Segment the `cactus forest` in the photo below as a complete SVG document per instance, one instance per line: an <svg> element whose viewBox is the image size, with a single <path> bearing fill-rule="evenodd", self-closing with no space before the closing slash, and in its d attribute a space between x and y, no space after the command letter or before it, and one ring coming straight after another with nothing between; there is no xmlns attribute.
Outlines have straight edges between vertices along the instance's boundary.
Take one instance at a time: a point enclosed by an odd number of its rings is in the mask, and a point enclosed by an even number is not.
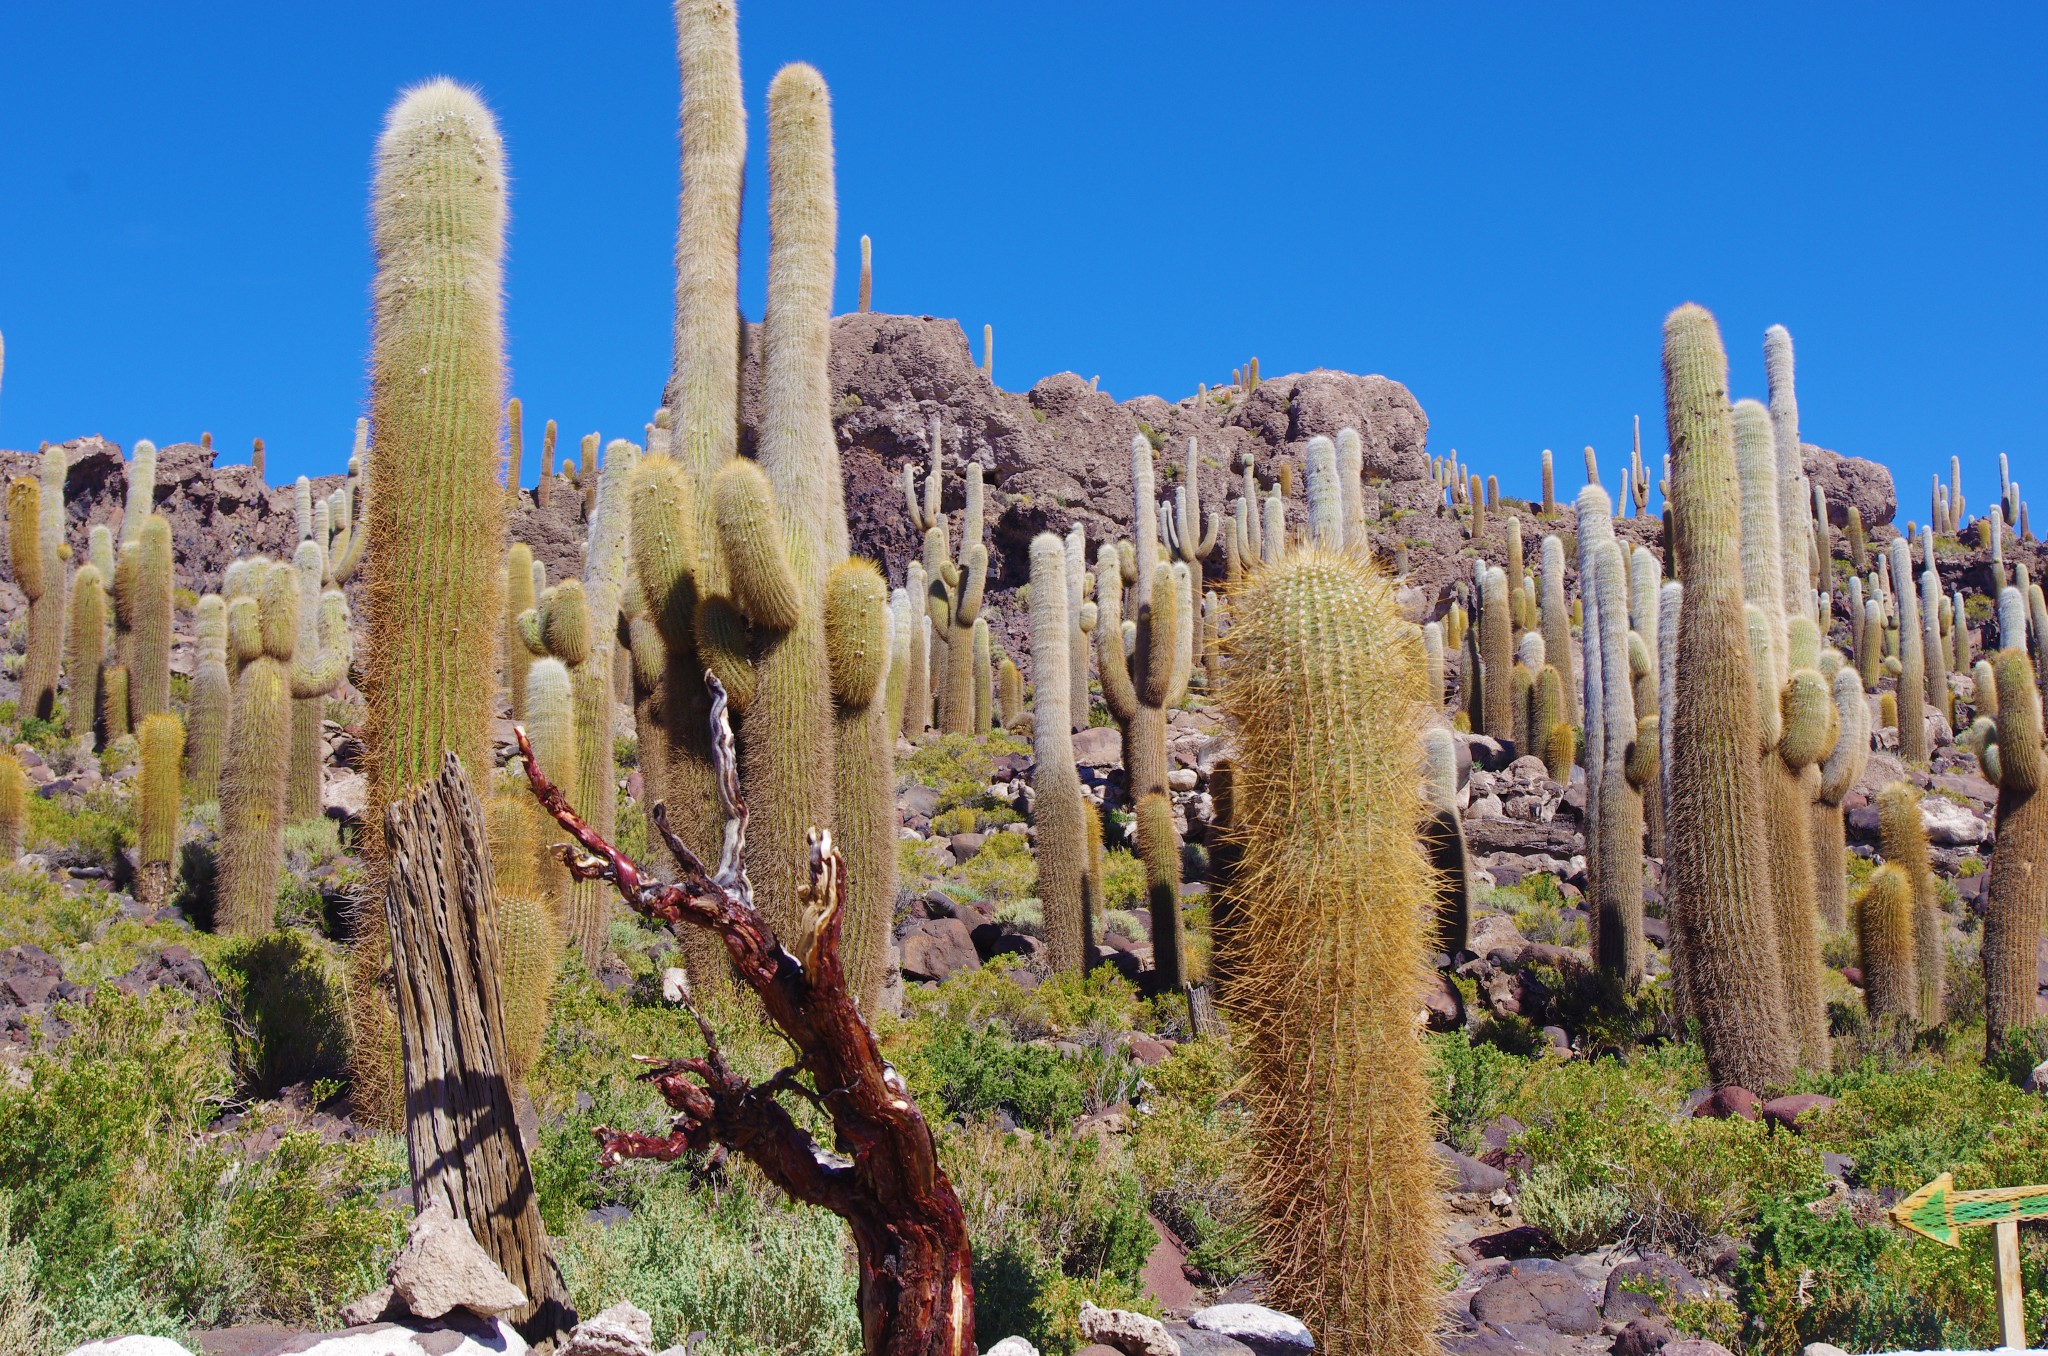
<svg viewBox="0 0 2048 1356"><path fill-rule="evenodd" d="M681 164L667 381L602 432L558 428L507 376L511 158L485 91L438 78L395 92L383 128L361 128L373 269L362 418L339 417L327 473L270 485L262 441L226 460L209 434L0 452L7 488L0 748L0 1354L134 1356L553 1351L570 1356L1658 1353L1680 1356L1992 1347L2002 1320L1989 1230L1947 1244L1897 1226L1890 1207L1943 1172L1961 1189L2048 1184L2048 829L2046 554L2005 456L1961 456L1911 505L1884 468L1804 441L1792 332L1738 332L1683 296L1639 319L1644 357L1661 344L1664 448L1619 409L1610 447L1460 457L1396 380L1240 364L1186 394L1119 401L1071 372L1005 390L989 326L889 312L888 240L843 248L832 94L819 68L787 64L749 101L731 0L674 0ZM742 311L742 181L751 137L765 146L765 308ZM2028 1331L2048 1319L2048 1235L2018 1234Z"/></svg>

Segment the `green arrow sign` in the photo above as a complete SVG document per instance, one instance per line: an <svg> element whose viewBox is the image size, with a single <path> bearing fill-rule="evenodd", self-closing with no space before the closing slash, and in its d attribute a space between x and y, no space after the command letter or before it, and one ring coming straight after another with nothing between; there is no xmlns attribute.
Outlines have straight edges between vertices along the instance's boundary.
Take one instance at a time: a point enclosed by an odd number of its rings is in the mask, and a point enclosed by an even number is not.
<svg viewBox="0 0 2048 1356"><path fill-rule="evenodd" d="M1952 1247L1959 1246L1959 1232L1962 1228L2028 1220L2048 1219L2048 1185L1961 1191L1956 1190L1950 1173L1943 1173L1892 1207L1893 1218L1901 1226Z"/></svg>

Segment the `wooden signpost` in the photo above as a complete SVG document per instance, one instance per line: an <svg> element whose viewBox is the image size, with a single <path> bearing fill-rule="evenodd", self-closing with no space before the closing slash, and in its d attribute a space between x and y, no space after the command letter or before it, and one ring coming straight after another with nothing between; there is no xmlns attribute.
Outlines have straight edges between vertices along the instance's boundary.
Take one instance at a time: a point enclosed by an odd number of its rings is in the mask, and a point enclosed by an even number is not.
<svg viewBox="0 0 2048 1356"><path fill-rule="evenodd" d="M1943 1173L1894 1206L1892 1216L1900 1226L1952 1247L1959 1246L1961 1228L1995 1225L1996 1267L2002 1346L2024 1351L2029 1347L2023 1314L2018 1226L2021 1220L2048 1220L2048 1185L1957 1191L1950 1173Z"/></svg>

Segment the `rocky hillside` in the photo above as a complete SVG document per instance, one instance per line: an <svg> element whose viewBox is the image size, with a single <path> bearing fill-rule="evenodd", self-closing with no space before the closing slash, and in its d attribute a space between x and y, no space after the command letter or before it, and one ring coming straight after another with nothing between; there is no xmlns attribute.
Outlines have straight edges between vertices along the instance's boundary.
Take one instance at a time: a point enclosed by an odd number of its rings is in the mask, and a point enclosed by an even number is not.
<svg viewBox="0 0 2048 1356"><path fill-rule="evenodd" d="M1198 441L1203 507L1226 513L1247 453L1263 486L1289 477L1291 521L1305 516L1304 451L1309 438L1355 427L1362 436L1369 508L1410 547L1410 607L1419 614L1436 610L1467 571L1458 558L1468 552L1502 560L1506 544L1498 514L1481 540L1470 541L1462 519L1439 510L1431 473L1428 416L1405 386L1387 377L1323 369L1268 378L1249 391L1227 386L1174 402L1150 394L1119 402L1073 372L1047 376L1026 392L1004 391L980 371L957 320L858 312L835 318L830 372L854 549L883 562L893 585L921 548L899 487L903 465L927 466L931 418L941 420L947 510L962 506L965 462L980 462L987 480L995 634L1023 664L1029 660L1015 588L1026 580L1028 543L1035 533L1083 524L1092 544L1128 534L1132 508L1129 443L1141 433L1158 449L1160 493L1170 495L1185 463L1187 440ZM238 553L287 553L293 534L290 485L266 486L249 465L217 465L215 449L176 441L159 449L156 501L173 525L177 583L200 593L216 587L221 571ZM95 436L71 440L67 503L73 550L82 554L91 525L121 518L127 481L120 446ZM1881 465L1807 445L1807 471L1826 492L1838 525L1852 502L1872 528L1891 522L1898 506L1891 476ZM557 577L581 568L581 495L560 480L546 512L523 490L511 529ZM760 418L760 344L753 342L744 372L743 441L750 451ZM31 454L0 449L0 477L33 474ZM1559 494L1577 482L1576 456L1559 451ZM11 613L24 602L10 582L0 581L0 609ZM339 485L339 473L312 482L317 496ZM1211 584L1222 579L1221 552L1207 563ZM1479 464L1481 474L1521 471ZM1634 534L1655 546L1655 531ZM547 411L531 410L536 429Z"/></svg>

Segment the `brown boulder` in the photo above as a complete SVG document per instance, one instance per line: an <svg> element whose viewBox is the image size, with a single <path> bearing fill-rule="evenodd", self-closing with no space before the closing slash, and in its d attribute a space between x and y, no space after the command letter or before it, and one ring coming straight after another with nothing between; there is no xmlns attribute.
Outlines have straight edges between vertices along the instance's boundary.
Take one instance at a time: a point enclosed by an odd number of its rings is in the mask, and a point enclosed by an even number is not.
<svg viewBox="0 0 2048 1356"><path fill-rule="evenodd" d="M1801 443L1803 469L1811 482L1822 490L1826 498L1830 523L1839 528L1847 524L1847 506L1856 504L1866 532L1893 521L1897 508L1897 494L1890 471L1880 463L1839 453L1808 443Z"/></svg>

